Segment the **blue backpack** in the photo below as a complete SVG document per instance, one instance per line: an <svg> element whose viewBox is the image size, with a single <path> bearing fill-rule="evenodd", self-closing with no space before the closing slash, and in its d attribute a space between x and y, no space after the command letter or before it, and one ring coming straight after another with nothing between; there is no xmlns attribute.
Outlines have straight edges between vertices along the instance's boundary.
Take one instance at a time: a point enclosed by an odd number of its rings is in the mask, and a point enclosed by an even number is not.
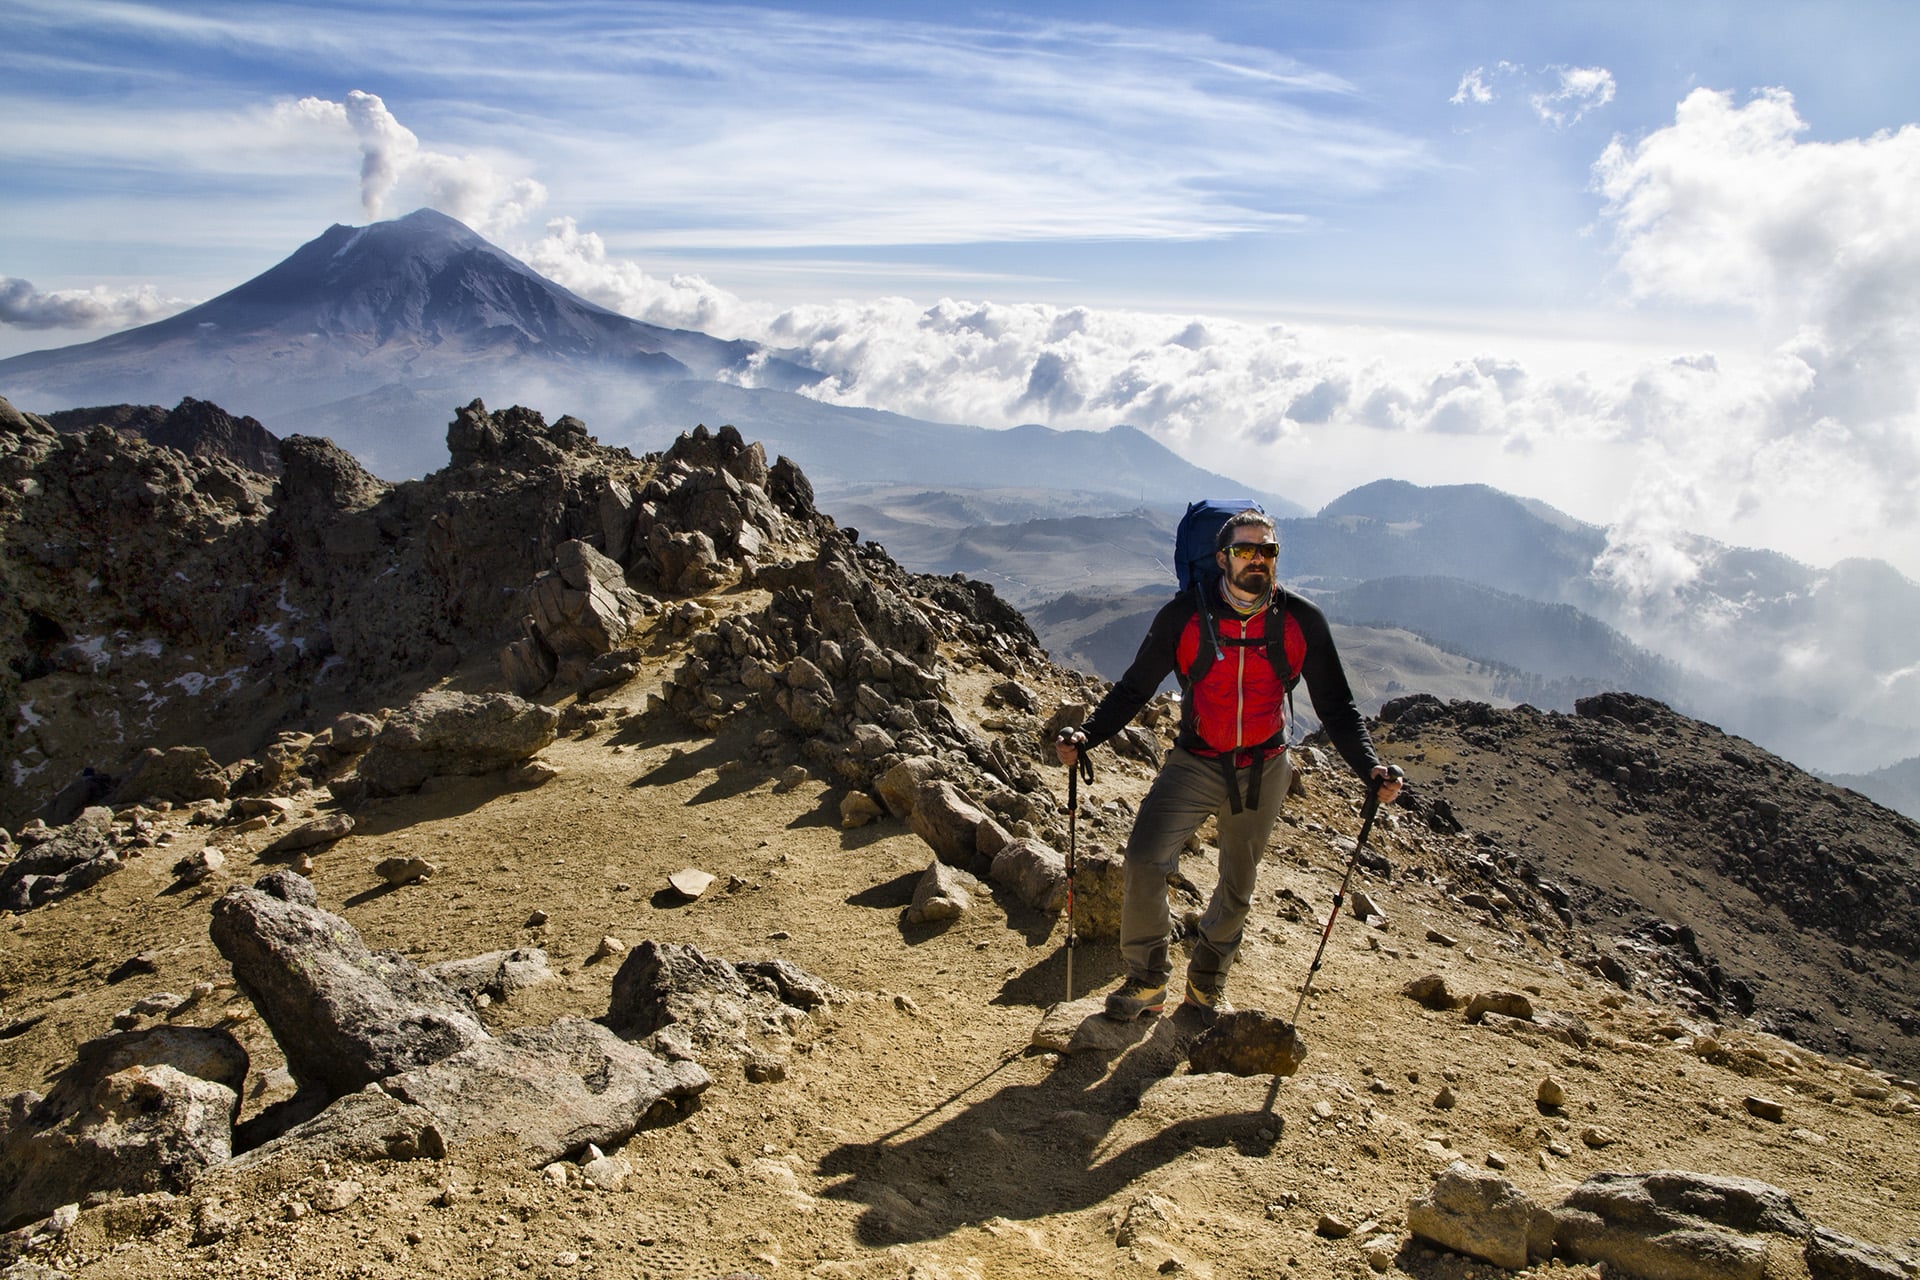
<svg viewBox="0 0 1920 1280"><path fill-rule="evenodd" d="M1218 534L1232 517L1247 509L1266 514L1262 505L1251 499L1213 499L1191 502L1176 529L1175 565L1179 591L1192 593L1207 642L1188 677L1196 680L1210 663L1225 656L1213 619L1213 600L1222 574L1216 559ZM1293 723L1292 692L1302 672L1285 654L1284 640L1288 593L1277 581L1277 564L1273 596L1283 625L1269 628L1266 650L1270 662L1285 684L1288 702L1288 724Z"/></svg>
<svg viewBox="0 0 1920 1280"><path fill-rule="evenodd" d="M1222 575L1216 561L1217 541L1220 529L1235 515L1248 509L1266 514L1260 503L1249 499L1214 499L1191 502L1176 529L1175 552L1175 571L1179 589L1184 592L1197 585L1210 585Z"/></svg>

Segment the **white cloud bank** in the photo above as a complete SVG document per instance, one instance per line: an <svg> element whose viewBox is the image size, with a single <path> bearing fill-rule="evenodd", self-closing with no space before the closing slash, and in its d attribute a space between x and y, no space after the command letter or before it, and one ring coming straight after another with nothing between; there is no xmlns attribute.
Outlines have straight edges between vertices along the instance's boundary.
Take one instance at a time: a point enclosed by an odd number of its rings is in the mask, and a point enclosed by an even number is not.
<svg viewBox="0 0 1920 1280"><path fill-rule="evenodd" d="M1801 141L1806 128L1785 91L1767 90L1745 103L1703 89L1680 103L1673 123L1636 140L1615 139L1592 167L1626 300L1644 308L1708 306L1751 313L1765 337L1744 348L1648 355L1492 339L1470 346L1394 333L1138 312L943 299L931 306L899 298L770 309L689 275L662 280L609 255L598 237L563 219L521 254L546 274L629 315L792 348L831 377L811 394L832 402L999 427L1033 420L1064 428L1135 424L1210 467L1246 470L1262 482L1312 502L1385 472L1441 481L1483 479L1618 525L1611 571L1652 598L1669 597L1691 572L1676 556L1674 530L1686 528L1824 563L1849 554L1879 555L1920 574L1920 368L1909 359L1920 335L1920 127L1832 143ZM1612 81L1588 78L1582 101L1602 101Z"/></svg>
<svg viewBox="0 0 1920 1280"><path fill-rule="evenodd" d="M15 277L0 277L0 325L30 330L117 328L149 323L192 305L187 300L165 297L150 285L117 289L99 285L88 289L40 291L27 280Z"/></svg>
<svg viewBox="0 0 1920 1280"><path fill-rule="evenodd" d="M1651 354L1648 342L1550 345L1521 334L1474 337L1049 305L889 298L779 308L741 298L697 276L654 277L568 217L549 221L539 239L517 243L508 237L545 203L546 190L503 157L431 151L371 93L282 103L266 122L288 146L359 155L360 198L370 217L428 204L466 222L572 290L643 320L789 347L830 376L812 393L828 401L990 426L1036 421L1062 428L1142 427L1198 462L1314 503L1386 473L1438 483L1482 480L1618 526L1614 573L1658 599L1688 577L1672 554L1674 529L1690 529L1823 563L1847 554L1880 554L1919 575L1920 373L1911 365L1920 307L1920 128L1833 142L1811 142L1787 92L1769 89L1743 103L1703 89L1680 103L1671 125L1609 145L1592 168L1624 301L1644 309L1709 306L1755 315L1767 337L1745 346ZM0 298L5 323L65 323L121 305L132 320L147 300L107 293L40 295L16 281ZM1541 109L1571 120L1612 98L1613 79L1600 69L1556 68ZM1534 73L1504 63L1463 78L1456 102L1492 101L1501 82Z"/></svg>

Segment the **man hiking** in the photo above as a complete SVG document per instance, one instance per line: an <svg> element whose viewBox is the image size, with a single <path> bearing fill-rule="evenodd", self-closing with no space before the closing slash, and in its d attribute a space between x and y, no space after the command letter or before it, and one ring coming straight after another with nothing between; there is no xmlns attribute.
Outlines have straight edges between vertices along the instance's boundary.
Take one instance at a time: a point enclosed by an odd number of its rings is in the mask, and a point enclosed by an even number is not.
<svg viewBox="0 0 1920 1280"><path fill-rule="evenodd" d="M1262 512L1247 509L1224 522L1214 543L1219 587L1181 593L1157 613L1133 662L1080 728L1064 730L1055 743L1059 760L1073 769L1083 752L1114 736L1134 718L1169 674L1177 672L1184 697L1176 742L1141 805L1126 847L1120 944L1127 978L1106 1000L1106 1016L1124 1022L1163 1010L1171 973L1167 887L1186 842L1210 814L1218 817L1219 879L1200 924L1187 972L1184 1003L1205 1012L1226 1011L1222 991L1250 913L1258 865L1292 778L1284 736L1287 695L1294 675L1304 677L1314 710L1343 758L1386 804L1397 798L1401 783L1378 761L1320 609L1275 587L1278 549L1274 522Z"/></svg>

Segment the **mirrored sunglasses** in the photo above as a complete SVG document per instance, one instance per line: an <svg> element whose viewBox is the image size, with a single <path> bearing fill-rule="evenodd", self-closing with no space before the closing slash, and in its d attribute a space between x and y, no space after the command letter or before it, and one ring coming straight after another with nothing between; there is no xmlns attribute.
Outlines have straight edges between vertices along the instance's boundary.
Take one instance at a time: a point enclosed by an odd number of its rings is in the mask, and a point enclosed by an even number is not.
<svg viewBox="0 0 1920 1280"><path fill-rule="evenodd" d="M1257 543L1232 543L1226 549L1231 557L1238 560L1249 560L1257 556L1262 559L1271 560L1277 559L1279 548L1277 542L1261 542Z"/></svg>

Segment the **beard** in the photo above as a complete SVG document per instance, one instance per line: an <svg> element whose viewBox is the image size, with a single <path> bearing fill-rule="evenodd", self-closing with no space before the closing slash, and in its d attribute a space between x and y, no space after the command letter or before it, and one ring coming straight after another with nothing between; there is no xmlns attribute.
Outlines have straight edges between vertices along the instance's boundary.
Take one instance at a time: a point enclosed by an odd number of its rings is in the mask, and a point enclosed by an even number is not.
<svg viewBox="0 0 1920 1280"><path fill-rule="evenodd" d="M1272 569L1267 561L1255 560L1235 567L1229 576L1230 584L1243 595L1256 596L1263 594L1270 588L1273 580Z"/></svg>

